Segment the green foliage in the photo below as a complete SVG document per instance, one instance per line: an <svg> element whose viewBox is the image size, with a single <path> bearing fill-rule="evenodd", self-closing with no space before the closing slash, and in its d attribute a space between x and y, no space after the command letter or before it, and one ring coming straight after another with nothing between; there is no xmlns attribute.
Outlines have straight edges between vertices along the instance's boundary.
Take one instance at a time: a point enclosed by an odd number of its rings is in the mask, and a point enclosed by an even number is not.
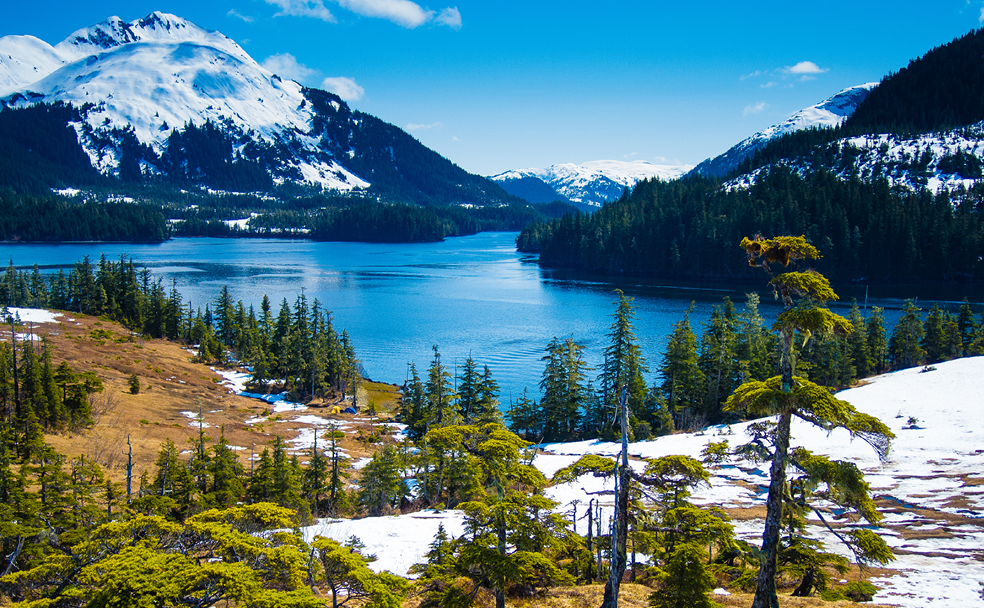
<svg viewBox="0 0 984 608"><path fill-rule="evenodd" d="M649 605L654 608L717 608L721 605L712 601L707 595L716 587L716 581L705 565L705 552L698 544L687 542L677 546L670 555L658 576L659 586L649 597Z"/></svg>
<svg viewBox="0 0 984 608"><path fill-rule="evenodd" d="M140 383L139 379L135 373L132 373L129 379L129 390L131 394L135 395L140 392Z"/></svg>
<svg viewBox="0 0 984 608"><path fill-rule="evenodd" d="M555 472L551 482L554 484L569 483L581 476L590 473L597 477L608 477L615 473L616 465L615 461L610 458L592 454L585 454L572 464L562 468Z"/></svg>
<svg viewBox="0 0 984 608"><path fill-rule="evenodd" d="M923 323L919 314L920 310L912 300L906 300L903 310L903 314L899 319L894 328L889 343L889 350L893 368L898 369L913 367L922 363L925 356L925 351L921 344L925 336Z"/></svg>

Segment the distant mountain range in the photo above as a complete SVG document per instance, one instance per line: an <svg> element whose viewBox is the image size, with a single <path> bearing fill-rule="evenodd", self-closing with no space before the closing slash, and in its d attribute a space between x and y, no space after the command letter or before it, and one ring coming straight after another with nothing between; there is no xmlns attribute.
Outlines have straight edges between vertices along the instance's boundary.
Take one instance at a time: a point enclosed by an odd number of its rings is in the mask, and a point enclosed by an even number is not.
<svg viewBox="0 0 984 608"><path fill-rule="evenodd" d="M694 167L687 165L659 165L644 161L625 161L603 160L580 164L566 163L552 165L544 169L512 170L490 177L508 192L534 202L550 202L558 200L578 204L586 208L597 208L606 202L619 198L626 188L631 188L641 180L655 178L670 180L681 177Z"/></svg>
<svg viewBox="0 0 984 608"><path fill-rule="evenodd" d="M73 152L32 140L32 132L71 130L96 173L126 182L155 181L236 191L266 191L287 183L393 201L424 203L502 204L518 200L484 177L469 174L393 125L349 108L340 97L281 78L262 67L231 39L170 14L156 12L128 24L117 17L76 32L54 46L31 36L0 37L0 147L14 156L7 165L24 169L0 173L0 185L18 186L24 170L45 166L37 180L49 187L77 186L59 168ZM70 105L73 111L27 112L41 104L53 108ZM30 120L46 124L24 128Z"/></svg>

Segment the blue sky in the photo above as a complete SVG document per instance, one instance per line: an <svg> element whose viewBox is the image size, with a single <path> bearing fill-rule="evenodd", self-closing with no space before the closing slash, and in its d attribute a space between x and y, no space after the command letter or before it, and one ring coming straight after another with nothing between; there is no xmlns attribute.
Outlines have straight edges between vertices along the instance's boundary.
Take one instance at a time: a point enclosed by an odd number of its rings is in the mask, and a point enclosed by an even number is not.
<svg viewBox="0 0 984 608"><path fill-rule="evenodd" d="M722 152L740 140L849 86L877 80L932 48L983 25L984 1L956 0L875 2L831 0L822 3L760 2L669 3L661 0L598 2L436 0L436 4L406 0L140 0L83 2L55 0L36 5L28 2L6 3L0 34L30 34L54 44L78 29L117 15L129 22L156 10L177 14L203 27L218 30L239 42L256 60L308 85L336 89L356 108L404 128L424 143L469 171L489 175L511 169L604 159L694 164Z"/></svg>

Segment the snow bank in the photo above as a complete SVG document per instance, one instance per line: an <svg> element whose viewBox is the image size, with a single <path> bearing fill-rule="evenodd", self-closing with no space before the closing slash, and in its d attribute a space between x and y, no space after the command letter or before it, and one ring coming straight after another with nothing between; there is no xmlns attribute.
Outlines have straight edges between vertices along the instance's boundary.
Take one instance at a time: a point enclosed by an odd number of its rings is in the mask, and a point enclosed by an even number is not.
<svg viewBox="0 0 984 608"><path fill-rule="evenodd" d="M30 308L8 307L7 310L10 315L24 323L54 323L58 322L57 317L61 317L62 313L56 313L43 309Z"/></svg>
<svg viewBox="0 0 984 608"><path fill-rule="evenodd" d="M441 523L450 537L458 537L464 533L464 516L460 511L427 511L398 516L365 518L356 520L322 520L317 524L302 528L304 540L309 542L319 535L343 543L355 534L366 546L364 553L368 555L374 554L379 558L368 566L376 572L389 571L400 576L407 576L409 568L415 563L422 562L430 544L435 537Z"/></svg>

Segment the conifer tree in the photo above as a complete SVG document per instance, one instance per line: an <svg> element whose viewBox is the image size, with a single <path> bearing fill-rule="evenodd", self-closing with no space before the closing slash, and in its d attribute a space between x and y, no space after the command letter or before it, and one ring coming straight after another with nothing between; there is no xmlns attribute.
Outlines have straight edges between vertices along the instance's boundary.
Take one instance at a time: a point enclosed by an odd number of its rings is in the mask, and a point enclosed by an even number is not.
<svg viewBox="0 0 984 608"><path fill-rule="evenodd" d="M434 357L428 370L428 377L425 385L426 407L426 423L428 429L437 427L457 425L462 422L460 411L455 404L457 399L453 385L453 378L447 367L441 363L441 356L438 348L436 344L433 347Z"/></svg>
<svg viewBox="0 0 984 608"><path fill-rule="evenodd" d="M893 329L892 335L889 345L889 350L893 368L898 369L913 367L920 364L924 359L926 354L922 344L924 336L924 329L923 322L919 313L921 309L917 308L913 300L906 300L903 310L903 314Z"/></svg>
<svg viewBox="0 0 984 608"><path fill-rule="evenodd" d="M873 367L872 360L869 350L869 344L867 334L865 330L866 323L857 304L857 300L853 300L848 319L854 329L847 337L849 348L850 359L858 378L863 378L871 375Z"/></svg>
<svg viewBox="0 0 984 608"><path fill-rule="evenodd" d="M847 402L837 399L823 388L795 375L795 352L793 340L796 332L815 335L834 333L849 333L853 329L847 320L819 306L837 297L824 276L812 270L775 273L773 268L819 257L819 252L802 237L785 236L768 239L758 236L753 239L744 238L741 244L752 266L761 266L771 278L770 284L782 301L784 309L774 325L780 334L780 374L765 381L753 381L742 384L728 400L725 407L753 416L779 415L775 427L766 433L771 450L770 483L766 507L767 511L753 608L778 608L776 586L784 501L787 491L787 468L789 464L790 425L793 416L828 430L840 427L870 443L881 459L887 455L892 432L875 418L859 412ZM801 298L798 306L793 297Z"/></svg>
<svg viewBox="0 0 984 608"><path fill-rule="evenodd" d="M871 362L871 371L874 373L882 373L888 369L889 353L885 327L883 309L878 307L874 307L871 315L866 322L864 327L867 347Z"/></svg>
<svg viewBox="0 0 984 608"><path fill-rule="evenodd" d="M690 430L699 428L707 421L703 411L706 389L706 379L700 368L696 347L696 337L691 329L688 312L684 318L675 324L669 337L661 368L662 383L661 387L668 409L673 415L676 428Z"/></svg>
<svg viewBox="0 0 984 608"><path fill-rule="evenodd" d="M543 396L540 403L540 421L542 438L547 441L567 441L575 438L583 410L587 404L586 375L587 366L583 359L583 347L570 338L561 342L555 337L546 348L547 354L541 359L546 362L540 385Z"/></svg>
<svg viewBox="0 0 984 608"><path fill-rule="evenodd" d="M713 307L710 319L700 340L698 361L699 367L707 382L703 411L709 423L721 422L721 406L724 400L738 384L739 374L735 328L737 321L737 314L731 301L726 296L723 305Z"/></svg>
<svg viewBox="0 0 984 608"><path fill-rule="evenodd" d="M608 345L605 351L605 360L599 378L605 407L614 413L623 388L627 390L629 411L634 420L642 420L652 423L647 417L644 404L647 389L643 376L647 369L632 323L635 317L635 313L631 298L626 297L622 291L615 289L618 298L616 309L612 315L613 321L608 334Z"/></svg>
<svg viewBox="0 0 984 608"><path fill-rule="evenodd" d="M489 367L485 365L479 381L478 392L477 410L475 416L475 422L480 425L489 424L503 424L503 418L502 413L499 408L499 386L493 377Z"/></svg>
<svg viewBox="0 0 984 608"><path fill-rule="evenodd" d="M410 491L402 477L401 466L397 451L390 446L385 446L382 450L376 453L368 464L363 468L359 484L358 502L364 513L369 516L379 516L398 506L400 502Z"/></svg>
<svg viewBox="0 0 984 608"><path fill-rule="evenodd" d="M212 453L208 463L208 471L210 478L208 498L209 504L221 508L231 507L235 505L243 498L244 490L243 483L244 469L224 435L224 426L221 426L219 440L212 447Z"/></svg>

